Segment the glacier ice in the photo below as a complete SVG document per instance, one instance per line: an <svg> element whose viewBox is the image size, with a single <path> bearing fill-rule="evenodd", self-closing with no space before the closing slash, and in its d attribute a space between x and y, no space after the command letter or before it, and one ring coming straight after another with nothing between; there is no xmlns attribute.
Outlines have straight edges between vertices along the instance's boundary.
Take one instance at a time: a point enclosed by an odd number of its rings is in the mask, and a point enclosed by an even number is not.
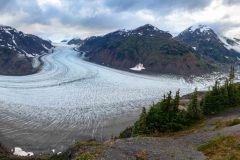
<svg viewBox="0 0 240 160"><path fill-rule="evenodd" d="M205 89L212 84L212 80L201 80L191 83L180 77L166 76L161 75L157 76L136 74L109 68L88 62L81 59L78 52L75 51L70 47L58 45L55 49L54 53L46 55L42 57L44 64L40 72L32 75L22 76L0 76L0 138L3 143L10 147L14 148L16 144L20 147L35 152L51 151L54 148L56 152L60 152L73 143L77 138L94 138L103 139L114 135L118 135L121 130L131 124L136 118L139 112L143 106L148 106L162 98L163 94L170 90L175 91L180 89L182 94L192 92L196 86L199 90ZM40 144L37 148L35 144Z"/></svg>

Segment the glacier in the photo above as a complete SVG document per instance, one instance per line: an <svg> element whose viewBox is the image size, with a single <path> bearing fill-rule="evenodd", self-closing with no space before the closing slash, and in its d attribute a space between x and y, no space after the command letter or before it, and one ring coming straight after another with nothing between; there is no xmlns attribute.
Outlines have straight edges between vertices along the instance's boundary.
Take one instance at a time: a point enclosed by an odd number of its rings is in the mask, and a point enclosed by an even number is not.
<svg viewBox="0 0 240 160"><path fill-rule="evenodd" d="M88 62L82 59L78 52L65 45L57 45L53 53L40 57L44 64L39 72L33 75L21 76L0 76L0 141L8 147L13 148L17 147L21 148L25 151L29 151L38 154L54 151L61 152L74 143L76 139L95 139L102 140L118 135L121 130L133 123L140 112L143 106L147 107L161 99L164 93L180 89L181 94L191 93L197 86L199 90L207 89L214 81L201 79L201 80L190 82L181 77L161 75L145 75L127 72L114 69Z"/></svg>

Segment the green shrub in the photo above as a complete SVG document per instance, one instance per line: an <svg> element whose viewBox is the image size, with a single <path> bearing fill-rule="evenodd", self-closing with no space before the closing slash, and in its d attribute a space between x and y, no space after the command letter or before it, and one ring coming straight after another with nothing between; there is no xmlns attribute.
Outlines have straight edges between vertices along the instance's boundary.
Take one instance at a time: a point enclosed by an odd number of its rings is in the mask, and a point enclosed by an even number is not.
<svg viewBox="0 0 240 160"><path fill-rule="evenodd" d="M238 118L239 119L234 119L226 122L226 126L232 126L240 124L240 119Z"/></svg>
<svg viewBox="0 0 240 160"><path fill-rule="evenodd" d="M180 97L179 95L179 91L177 91L174 98L173 99L172 94L173 93L169 92L166 97L165 94L163 98L159 103L153 105L148 112L147 112L145 108L143 108L142 112L139 118L134 124L133 126L126 129L120 134L120 138L125 138L133 136L143 135L147 135L157 133L170 132L174 132L182 130L187 128L194 124L198 121L202 119L201 112L202 114L202 112L198 104L199 103L195 103L195 100L197 100L197 90L194 92L196 92L193 96L191 101L193 102L189 107L189 111L181 110L178 108L179 104ZM191 114L190 112L191 109Z"/></svg>

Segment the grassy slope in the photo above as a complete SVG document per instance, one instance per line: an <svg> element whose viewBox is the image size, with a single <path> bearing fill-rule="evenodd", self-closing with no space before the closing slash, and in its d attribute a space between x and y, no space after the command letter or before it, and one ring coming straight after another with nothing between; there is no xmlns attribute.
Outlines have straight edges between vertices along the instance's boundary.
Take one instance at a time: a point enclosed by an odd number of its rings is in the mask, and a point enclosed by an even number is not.
<svg viewBox="0 0 240 160"><path fill-rule="evenodd" d="M211 160L239 160L240 158L240 137L239 135L235 135L233 136L223 136L217 137L206 143L198 147L198 150L204 152L205 155Z"/></svg>

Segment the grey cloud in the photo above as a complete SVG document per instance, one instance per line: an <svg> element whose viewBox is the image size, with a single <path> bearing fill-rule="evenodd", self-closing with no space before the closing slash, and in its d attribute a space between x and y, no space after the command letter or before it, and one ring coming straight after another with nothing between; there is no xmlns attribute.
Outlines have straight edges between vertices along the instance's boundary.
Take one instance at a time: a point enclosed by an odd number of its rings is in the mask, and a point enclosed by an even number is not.
<svg viewBox="0 0 240 160"><path fill-rule="evenodd" d="M231 5L238 4L240 3L240 1L238 0L223 0L224 3L227 4Z"/></svg>
<svg viewBox="0 0 240 160"><path fill-rule="evenodd" d="M168 23L160 22L159 23L159 19L164 19L164 17L170 14L174 11L184 10L190 13L204 8L210 4L213 0L143 0L62 0L61 2L63 3L64 9L58 7L53 5L46 5L43 10L38 4L36 0L0 0L0 14L5 13L12 14L12 19L20 11L27 13L28 17L25 18L20 21L16 21L16 26L23 24L27 25L36 24L53 25L51 20L56 19L67 28L70 27L80 28L88 30L101 31L112 31L116 29L125 28L132 28L136 27L145 23L152 23L158 25L158 28L168 30ZM140 17L136 17L136 13L143 10L148 10L156 17L158 17L158 21L149 22L145 19ZM215 27L219 30L224 28L224 27L228 28L238 24L227 24L217 23L211 25ZM239 0L223 0L225 5L233 5L240 2Z"/></svg>
<svg viewBox="0 0 240 160"><path fill-rule="evenodd" d="M145 1L133 0L129 0L125 1L121 0L106 0L105 3L106 5L115 9L118 11L134 10L145 9L153 10L158 11L170 11L175 8L176 9L189 9L187 10L199 9L205 7L211 3L211 1L209 0L149 0ZM163 12L162 14L167 14Z"/></svg>
<svg viewBox="0 0 240 160"><path fill-rule="evenodd" d="M10 11L15 9L16 11L17 7L17 0L0 0L0 13L2 13L10 10Z"/></svg>
<svg viewBox="0 0 240 160"><path fill-rule="evenodd" d="M24 23L30 24L34 23L49 24L53 18L59 19L62 23L66 23L70 25L81 25L91 27L115 27L121 25L121 19L118 23L118 11L124 11L133 12L139 10L146 9L150 9L156 12L161 15L167 14L167 11L171 11L175 8L195 9L203 7L209 4L209 0L196 0L192 1L186 0L150 0L146 1L132 0L105 0L101 1L95 0L88 1L90 0L63 0L62 2L65 7L68 11L62 11L57 8L53 6L48 6L42 11L35 0L27 0L23 1L17 0L11 0L7 1L3 0L0 0L1 4L3 4L0 9L0 13L3 7L4 13L7 9L9 13L14 13L18 10L21 10L29 14L28 18L24 20ZM104 13L99 13L96 15L92 15L85 17L79 14L79 11L88 8L92 9L93 11L97 11L100 7L104 7L113 11L112 15L108 15ZM101 4L98 3L101 2Z"/></svg>

